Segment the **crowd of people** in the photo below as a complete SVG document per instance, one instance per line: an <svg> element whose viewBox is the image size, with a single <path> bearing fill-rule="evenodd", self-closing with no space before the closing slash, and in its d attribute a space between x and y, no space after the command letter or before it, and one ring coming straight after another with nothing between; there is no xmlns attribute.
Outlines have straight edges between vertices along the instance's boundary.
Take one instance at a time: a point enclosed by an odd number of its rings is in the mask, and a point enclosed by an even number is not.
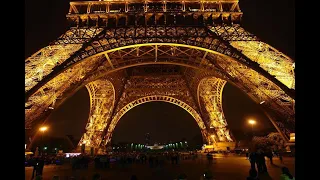
<svg viewBox="0 0 320 180"><path fill-rule="evenodd" d="M274 155L271 151L265 152L261 149L256 150L258 151L252 151L251 153L247 153L246 155L248 160L250 161L251 167L249 171L249 175L247 178L247 180L259 180L258 174L268 174L268 169L267 169L265 157L266 157L270 160L270 164L273 165L273 159ZM287 167L282 167L282 169L281 180L294 180L294 178ZM283 163L283 159L281 154L277 154L281 163Z"/></svg>
<svg viewBox="0 0 320 180"><path fill-rule="evenodd" d="M155 167L162 166L169 161L173 164L177 164L182 159L195 159L197 156L197 154L193 152L189 153L169 152L157 152L153 153L135 152L128 152L130 153L122 152L117 152L107 155L98 155L91 159L89 156L81 155L76 157L72 157L71 160L72 168L76 169L79 168L88 168L88 164L91 160L93 162L96 169L107 168L113 168L116 166L120 167L124 167L128 166L132 164L147 164L151 167Z"/></svg>
<svg viewBox="0 0 320 180"><path fill-rule="evenodd" d="M195 160L199 158L199 153L195 152L188 152L183 153L175 151L170 152L115 152L108 154L103 155L91 156L84 154L68 158L61 159L61 157L45 156L32 157L29 161L33 165L32 179L41 179L42 174L44 165L56 162L58 160L65 163L70 163L73 170L78 169L88 169L90 163L96 169L106 169L123 168L127 168L134 164L143 164L147 165L151 168L161 168L169 163L174 165L179 164L181 160L186 160L188 159ZM246 154L251 166L247 180L259 180L259 176L264 174L268 174L265 157L267 157L270 159L270 163L273 164L272 158L273 154L265 153L260 149L247 154ZM282 170L281 180L294 180L294 178L286 167L283 167ZM209 171L205 171L199 179L208 180L213 180L213 174ZM206 157L208 165L212 164L214 158L212 153L207 153L205 157ZM183 180L187 179L186 174L181 174L177 175L176 180ZM91 179L101 179L100 174L95 174ZM134 174L131 179L138 179ZM59 179L59 176L54 176L53 179ZM282 156L279 156L279 158L282 163Z"/></svg>

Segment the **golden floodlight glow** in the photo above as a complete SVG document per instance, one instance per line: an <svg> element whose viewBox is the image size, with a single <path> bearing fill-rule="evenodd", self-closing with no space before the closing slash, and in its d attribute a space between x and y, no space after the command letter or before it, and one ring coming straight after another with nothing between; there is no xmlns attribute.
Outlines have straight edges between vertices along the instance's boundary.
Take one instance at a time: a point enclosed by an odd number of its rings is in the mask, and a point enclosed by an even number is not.
<svg viewBox="0 0 320 180"><path fill-rule="evenodd" d="M214 138L215 136L216 135L211 135L211 138Z"/></svg>
<svg viewBox="0 0 320 180"><path fill-rule="evenodd" d="M42 127L41 127L38 129L42 132L46 131L48 128L49 127L44 126Z"/></svg>
<svg viewBox="0 0 320 180"><path fill-rule="evenodd" d="M256 124L256 121L254 120L249 120L248 123L252 125Z"/></svg>

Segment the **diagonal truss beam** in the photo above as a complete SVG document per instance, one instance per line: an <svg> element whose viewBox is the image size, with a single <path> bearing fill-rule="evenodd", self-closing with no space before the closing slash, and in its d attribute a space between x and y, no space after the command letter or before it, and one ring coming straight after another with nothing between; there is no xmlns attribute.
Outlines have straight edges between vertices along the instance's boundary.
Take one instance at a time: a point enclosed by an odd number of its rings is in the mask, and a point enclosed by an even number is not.
<svg viewBox="0 0 320 180"><path fill-rule="evenodd" d="M185 27L187 28L179 27L164 27L159 26L151 28L157 28L157 33L155 38L153 33L149 32L149 27L126 28L110 29L105 29L99 33L96 37L84 44L83 47L60 65L54 68L50 74L46 76L26 93L26 99L48 81L65 69L86 58L92 56L96 56L105 51L108 53L108 49L112 51L111 49L129 45L149 42L175 42L181 44L191 45L203 48L203 50L228 56L249 67L260 73L262 75L276 84L282 89L291 97L294 99L294 90L290 89L269 73L260 67L258 63L253 61L244 55L225 40L211 30L206 29L206 27ZM131 31L138 32L131 35L127 35ZM121 42L117 40L121 38Z"/></svg>

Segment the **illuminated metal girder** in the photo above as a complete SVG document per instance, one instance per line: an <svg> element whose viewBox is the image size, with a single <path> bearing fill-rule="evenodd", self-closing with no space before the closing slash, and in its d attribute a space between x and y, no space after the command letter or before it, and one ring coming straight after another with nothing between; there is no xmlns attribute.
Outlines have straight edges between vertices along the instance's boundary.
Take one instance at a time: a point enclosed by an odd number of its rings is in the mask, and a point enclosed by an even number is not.
<svg viewBox="0 0 320 180"><path fill-rule="evenodd" d="M208 141L209 134L203 121L199 113L199 111L191 96L185 81L181 75L158 75L154 76L151 75L147 76L130 76L125 85L123 93L115 110L114 115L111 122L108 126L106 133L104 144L108 144L111 140L112 134L116 125L122 116L128 111L134 107L143 103L154 101L163 101L167 102L172 103L181 107L191 114L195 119L198 124L203 136L204 141Z"/></svg>
<svg viewBox="0 0 320 180"><path fill-rule="evenodd" d="M41 81L26 93L27 98L35 92L40 87L62 70L67 68L78 62L82 61L89 57L101 56L101 55L123 49L144 46L155 46L156 50L158 45L173 45L182 47L193 48L204 51L206 51L211 54L217 54L223 57L227 56L232 59L258 72L277 85L291 97L294 97L292 90L283 84L272 75L262 68L260 67L258 63L251 60L216 34L204 27L176 27L154 26L148 27L131 27L112 29L105 29L88 43L76 53L74 54L67 60L55 68L52 73L48 75ZM117 66L113 64L113 68L117 68ZM159 54L156 58L158 62Z"/></svg>
<svg viewBox="0 0 320 180"><path fill-rule="evenodd" d="M238 24L226 25L228 24L217 24L215 25L209 25L208 27L211 31L215 33L220 37L227 41L257 41L258 39L257 37L249 32L248 32Z"/></svg>
<svg viewBox="0 0 320 180"><path fill-rule="evenodd" d="M190 20L194 19L202 23L210 23L214 22L217 23L222 22L227 23L236 22L240 22L242 14L238 4L238 0L210 0L206 1L188 0L183 1L179 0L154 1L136 0L123 1L115 0L113 1L96 1L74 2L70 2L70 7L69 12L67 15L67 19L72 26L82 27L87 26L98 26L107 27L113 25L121 26L134 25L146 25L150 24L167 25L188 23Z"/></svg>
<svg viewBox="0 0 320 180"><path fill-rule="evenodd" d="M93 38L103 30L103 28L95 27L81 27L83 28L75 27L70 27L70 28L67 32L63 34L55 41L51 44L81 44L86 43Z"/></svg>
<svg viewBox="0 0 320 180"><path fill-rule="evenodd" d="M90 110L89 119L85 129L86 131L79 142L79 146L84 144L88 147L92 147L97 148L99 147L103 137L103 132L106 127L109 120L112 114L114 106L115 100L115 94L113 85L109 81L105 80L97 80L86 85L90 98Z"/></svg>
<svg viewBox="0 0 320 180"><path fill-rule="evenodd" d="M62 63L67 59L69 58L71 54L75 52L81 48L81 45L73 44L63 44L61 45L53 45L43 48L36 53L34 54L30 57L26 59L25 64L25 91L29 90L40 81L41 81L44 76L46 76L51 73L53 68L58 65Z"/></svg>
<svg viewBox="0 0 320 180"><path fill-rule="evenodd" d="M226 72L230 79L229 83L230 82L234 84L244 92L252 99L259 104L268 111L272 111L275 115L277 117L273 119L275 125L287 140L289 134L295 130L295 112L294 110L295 100L290 97L285 93L277 86L273 85L273 83L264 77L259 75L259 73L247 67L240 64L235 61L228 61L224 58L214 57L214 61L216 61L216 65L222 70Z"/></svg>
<svg viewBox="0 0 320 180"><path fill-rule="evenodd" d="M28 127L32 126L33 121L44 120L50 113L52 108L56 108L55 102L60 100L64 94L69 92L70 90L75 88L83 83L83 80L87 78L92 72L96 71L101 64L102 63L101 58L95 58L88 62L84 62L77 64L61 73L53 79L43 86L32 96L28 100L25 104L26 109L25 110L25 126Z"/></svg>
<svg viewBox="0 0 320 180"><path fill-rule="evenodd" d="M230 135L229 129L227 127L227 122L224 115L222 107L222 94L223 88L227 81L219 79L214 77L209 77L211 78L205 78L200 81L198 89L198 96L199 94L198 100L200 101L200 105L202 105L205 107L210 123L210 128L214 128L217 135L218 136L213 136L218 139L215 141L222 142L232 142L234 141Z"/></svg>
<svg viewBox="0 0 320 180"><path fill-rule="evenodd" d="M223 88L226 82L230 80L227 76L217 76L213 73L209 71L205 71L189 68L185 68L183 71L184 76L189 86L190 90L197 102L203 119L207 126L207 128L211 130L211 135L212 143L225 142L234 142L235 140L230 131L227 127L227 122L223 113L222 104L222 94Z"/></svg>
<svg viewBox="0 0 320 180"><path fill-rule="evenodd" d="M251 68L240 63L231 58L212 53L211 51L192 46L186 46L178 44L162 44L150 43L148 44L144 44L114 49L104 53L102 56L93 56L92 59L96 58L100 58L104 60L92 75L97 78L109 73L125 68L139 65L152 64L173 64L200 69L212 72L218 76L234 84L247 93L249 89L253 99L257 102L265 101L268 106L279 113L281 117L290 121L294 120L294 109L289 107L294 107L294 100L290 97L271 81L266 78ZM105 53L107 53L111 61L106 61ZM155 56L158 55L156 63L155 60ZM154 52L158 50L158 54ZM109 64L112 63L113 67Z"/></svg>
<svg viewBox="0 0 320 180"><path fill-rule="evenodd" d="M149 64L173 64L192 68L209 72L235 85L250 96L253 100L272 112L276 117L274 121L281 131L287 134L294 130L294 109L295 103L294 96L294 61L268 45L262 42L258 38L244 30L238 23L242 15L237 0L211 1L157 1L137 1L104 1L70 2L70 10L67 19L71 28L49 46L45 47L26 60L26 125L28 126L35 120L45 116L49 113L48 108L54 106L63 97L78 87L83 86L84 82L88 83L116 71L130 67ZM132 9L133 2L140 4L136 9ZM171 6L177 3L178 7ZM137 8L145 6L141 9Z"/></svg>
<svg viewBox="0 0 320 180"><path fill-rule="evenodd" d="M260 67L264 69L272 75L274 75L278 80L291 89L295 89L295 84L294 61L285 55L269 45L263 42L259 41L234 41L229 43L240 51L245 55L254 61L259 63Z"/></svg>

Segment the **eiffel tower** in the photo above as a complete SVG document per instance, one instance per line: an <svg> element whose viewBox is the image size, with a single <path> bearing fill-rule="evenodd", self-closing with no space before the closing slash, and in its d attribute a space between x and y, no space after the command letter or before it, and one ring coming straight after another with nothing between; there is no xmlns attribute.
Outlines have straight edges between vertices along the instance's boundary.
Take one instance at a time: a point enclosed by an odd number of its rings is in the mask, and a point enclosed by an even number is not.
<svg viewBox="0 0 320 180"><path fill-rule="evenodd" d="M90 97L90 112L86 130L79 143L79 147L85 144L86 148L94 148L97 152L110 144L113 131L121 117L132 108L141 104L153 101L162 101L174 104L184 109L193 116L201 130L204 142L217 148L234 147L235 139L229 129L222 107L222 93L224 85L229 82L247 94L254 102L258 103L275 127L285 140L289 141L290 136L295 130L295 86L294 61L240 26L242 14L237 0L209 0L205 1L187 0L182 1L176 0L112 0L103 1L70 2L69 12L66 16L69 25L68 30L54 41L25 60L25 126L32 129L42 122L69 97L82 87L86 87Z"/></svg>

